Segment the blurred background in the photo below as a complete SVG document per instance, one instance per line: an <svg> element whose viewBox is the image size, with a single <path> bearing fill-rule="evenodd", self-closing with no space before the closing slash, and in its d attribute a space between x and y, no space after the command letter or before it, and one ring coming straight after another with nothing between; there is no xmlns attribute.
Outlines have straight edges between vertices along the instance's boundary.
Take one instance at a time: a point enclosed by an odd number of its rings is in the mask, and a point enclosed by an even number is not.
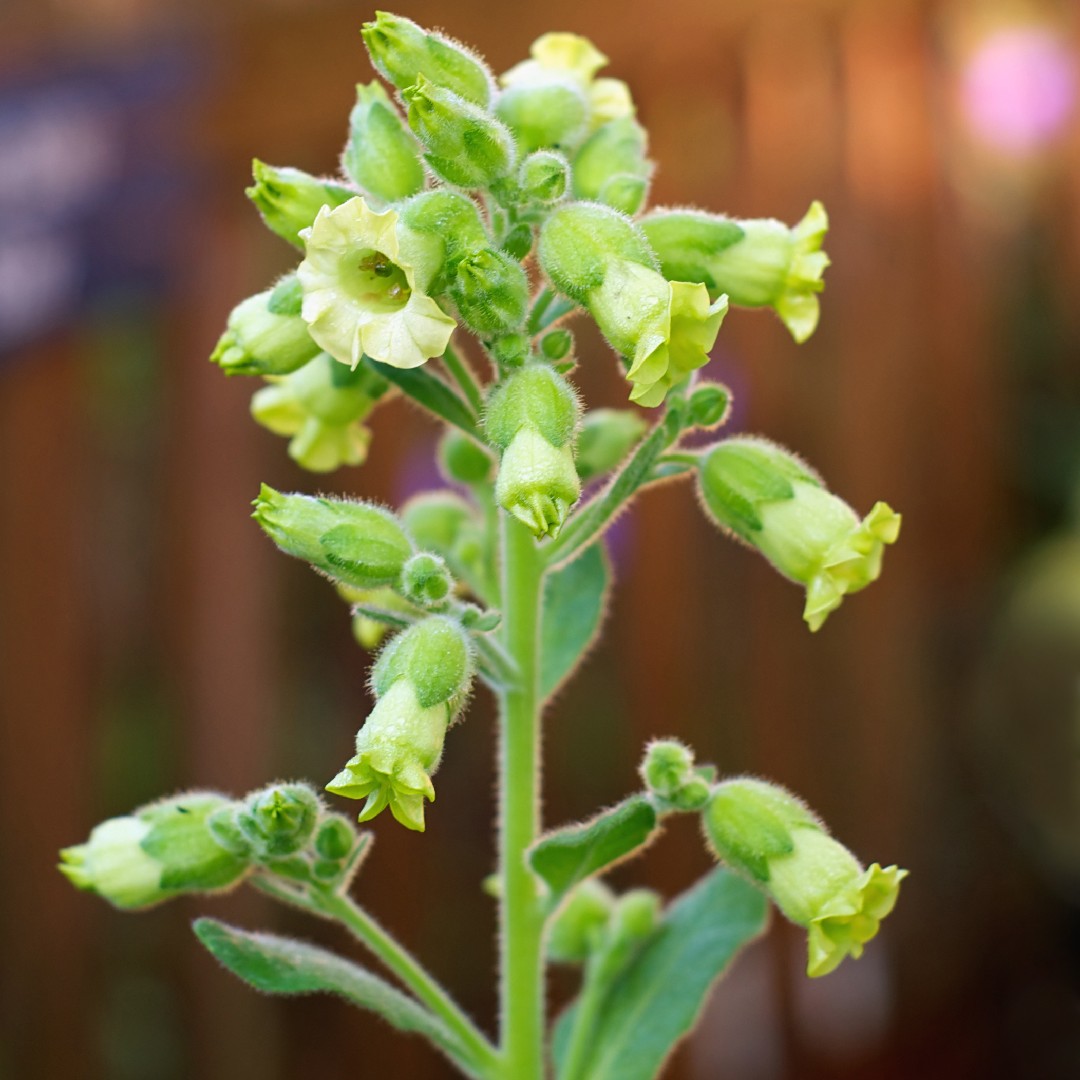
<svg viewBox="0 0 1080 1080"><path fill-rule="evenodd" d="M503 71L547 28L586 33L612 58L608 73L631 82L658 166L652 200L796 222L817 196L832 216L822 325L801 349L769 313L732 312L711 365L736 391L733 429L765 433L803 454L861 512L883 497L905 515L882 579L810 636L800 620L802 593L706 525L686 485L650 492L611 536L618 582L604 637L547 724L547 823L580 817L634 789L640 748L653 735L679 735L725 771L763 774L797 790L863 858L910 867L899 908L864 959L812 984L803 977L804 938L780 921L740 959L664 1077L787 1080L1080 1077L1080 11L1073 0L667 0L554 0L531 8L417 0L401 13L472 43ZM0 17L0 806L0 1078L273 1080L322 1074L446 1077L442 1059L330 999L261 999L214 966L188 931L196 912L343 945L335 934L243 894L123 916L72 889L54 869L57 848L82 840L96 821L192 785L241 793L278 775L324 781L340 766L366 708L366 659L351 641L345 607L308 569L275 553L248 517L259 482L397 501L437 483L431 463L436 428L400 401L378 410L370 463L323 478L302 474L246 413L253 380L227 380L207 360L231 307L290 266L290 250L264 229L243 194L253 156L317 173L334 171L356 82L372 78L357 30L372 10L335 0L8 0ZM484 692L451 735L424 837L382 818L357 897L422 956L486 1025L494 1013L493 911L478 885L492 867L493 715ZM710 865L692 822L677 820L662 843L618 876L674 895ZM579 379L592 404L621 404L626 391L606 346L581 332ZM553 999L566 1000L574 979L556 972Z"/></svg>

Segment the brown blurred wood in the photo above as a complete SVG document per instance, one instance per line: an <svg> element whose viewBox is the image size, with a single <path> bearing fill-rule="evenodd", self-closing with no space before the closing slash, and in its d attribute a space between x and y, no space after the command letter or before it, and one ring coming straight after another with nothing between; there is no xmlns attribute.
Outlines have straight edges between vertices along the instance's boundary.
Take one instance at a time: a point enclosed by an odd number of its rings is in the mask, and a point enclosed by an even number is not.
<svg viewBox="0 0 1080 1080"><path fill-rule="evenodd" d="M86 1053L96 1039L86 1005L91 979L92 936L98 911L55 870L58 849L85 839L90 811L94 754L88 628L85 532L94 508L85 502L77 354L70 340L58 336L22 353L0 376L0 487L6 505L0 535L0 794L0 826L3 888L0 892L0 954L4 956L0 996L0 1071L29 1069L41 1076L99 1076L95 1055Z"/></svg>

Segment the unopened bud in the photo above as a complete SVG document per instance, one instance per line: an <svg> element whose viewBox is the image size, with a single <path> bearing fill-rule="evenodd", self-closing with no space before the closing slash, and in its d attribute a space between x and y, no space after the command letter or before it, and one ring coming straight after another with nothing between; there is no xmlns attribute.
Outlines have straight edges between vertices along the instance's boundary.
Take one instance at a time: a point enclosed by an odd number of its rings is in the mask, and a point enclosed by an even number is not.
<svg viewBox="0 0 1080 1080"><path fill-rule="evenodd" d="M471 50L440 33L427 31L408 19L380 11L373 22L365 23L361 32L374 67L390 82L401 91L413 85L421 75L470 101L482 106L487 105L493 93L493 78L486 66Z"/></svg>
<svg viewBox="0 0 1080 1080"><path fill-rule="evenodd" d="M487 482L491 475L494 463L490 452L475 440L462 432L449 428L440 440L438 455L442 470L448 479L454 482L470 486Z"/></svg>
<svg viewBox="0 0 1080 1080"><path fill-rule="evenodd" d="M308 562L331 578L362 589L397 582L406 561L414 553L411 542L398 521L389 511L366 503L282 494L264 484L257 500L253 516L267 534L282 551Z"/></svg>
<svg viewBox="0 0 1080 1080"><path fill-rule="evenodd" d="M286 375L307 364L321 349L312 339L300 314L299 286L293 274L277 286L242 301L229 315L226 329L210 358L227 374L254 375Z"/></svg>
<svg viewBox="0 0 1080 1080"><path fill-rule="evenodd" d="M249 842L256 857L263 860L291 855L305 847L313 833L319 812L319 803L314 791L305 784L276 784L249 794L236 811L236 823L240 831Z"/></svg>
<svg viewBox="0 0 1080 1080"><path fill-rule="evenodd" d="M585 481L608 472L620 463L645 432L647 423L637 410L619 410L602 408L585 412L578 438L576 462L580 478Z"/></svg>
<svg viewBox="0 0 1080 1080"><path fill-rule="evenodd" d="M630 115L608 122L596 130L576 154L573 164L573 192L578 198L598 201L630 216L638 212L645 202L652 165L646 156L646 132Z"/></svg>
<svg viewBox="0 0 1080 1080"><path fill-rule="evenodd" d="M357 85L357 101L351 112L349 139L342 156L342 165L344 172L365 191L387 203L396 202L423 190L425 179L418 145L395 106L380 83L373 81L370 85Z"/></svg>
<svg viewBox="0 0 1080 1080"><path fill-rule="evenodd" d="M609 888L597 879L586 879L572 891L551 922L546 945L547 956L554 962L572 964L584 963L597 947L610 920L616 897Z"/></svg>
<svg viewBox="0 0 1080 1080"><path fill-rule="evenodd" d="M319 179L301 170L289 167L274 167L255 159L253 163L254 184L244 192L255 205L267 226L275 233L302 250L304 245L299 233L312 224L321 208L325 206L335 207L354 197L356 192L334 181Z"/></svg>
<svg viewBox="0 0 1080 1080"><path fill-rule="evenodd" d="M522 192L528 200L544 205L554 204L565 195L569 186L570 167L565 157L558 153L547 150L541 150L527 156L522 163L519 173Z"/></svg>
<svg viewBox="0 0 1080 1080"><path fill-rule="evenodd" d="M454 582L443 559L428 552L420 552L409 559L403 568L401 580L401 591L406 598L422 607L437 610L443 607L453 588Z"/></svg>
<svg viewBox="0 0 1080 1080"><path fill-rule="evenodd" d="M514 134L523 151L529 152L543 148L570 148L579 144L586 134L589 111L587 95L574 79L546 76L542 78L518 81L504 89L498 100L496 112Z"/></svg>
<svg viewBox="0 0 1080 1080"><path fill-rule="evenodd" d="M508 255L494 249L484 249L467 256L458 264L455 277L451 286L451 295L464 322L472 329L481 335L502 335L515 329L524 321L529 301L529 283L522 266Z"/></svg>
<svg viewBox="0 0 1080 1080"><path fill-rule="evenodd" d="M514 166L516 153L513 137L507 128L489 113L465 99L419 75L416 82L402 93L408 103L409 125L428 151L425 157L434 172L450 183L465 188L483 188L508 175Z"/></svg>

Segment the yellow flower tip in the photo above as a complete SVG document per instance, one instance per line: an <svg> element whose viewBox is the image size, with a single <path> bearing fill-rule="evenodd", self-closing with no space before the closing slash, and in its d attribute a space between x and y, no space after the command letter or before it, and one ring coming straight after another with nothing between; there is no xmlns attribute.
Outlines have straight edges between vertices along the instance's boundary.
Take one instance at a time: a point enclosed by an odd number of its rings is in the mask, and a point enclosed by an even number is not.
<svg viewBox="0 0 1080 1080"><path fill-rule="evenodd" d="M851 886L835 898L821 915L813 919L808 927L808 976L814 978L831 973L849 956L854 959L861 957L865 945L878 934L881 922L894 908L898 897L899 885L908 872L895 866L884 868L876 863L866 869Z"/></svg>
<svg viewBox="0 0 1080 1080"><path fill-rule="evenodd" d="M530 48L530 55L543 67L572 74L584 82L590 81L600 69L608 64L609 58L601 52L585 37L567 32L548 32L537 39Z"/></svg>
<svg viewBox="0 0 1080 1080"><path fill-rule="evenodd" d="M829 226L828 215L822 203L818 200L814 200L803 218L793 229L793 233L797 241L805 245L804 251L819 250Z"/></svg>
<svg viewBox="0 0 1080 1080"><path fill-rule="evenodd" d="M629 86L622 80L611 78L601 78L593 80L588 89L588 97L590 108L590 126L593 130L605 123L626 117L633 117L636 113Z"/></svg>
<svg viewBox="0 0 1080 1080"><path fill-rule="evenodd" d="M839 607L845 595L859 591L877 579L881 573L884 546L897 542L902 518L883 502L878 502L860 524L831 548L822 561L820 570L808 582L804 618L812 632L816 632L824 623L828 615Z"/></svg>
<svg viewBox="0 0 1080 1080"><path fill-rule="evenodd" d="M728 309L728 296L722 295L710 302L707 288L701 283L669 282L667 310L660 313L653 333L641 335L627 376L633 384L630 400L644 407L655 407L663 402L669 390L706 363Z"/></svg>
<svg viewBox="0 0 1080 1080"><path fill-rule="evenodd" d="M355 368L365 353L373 359L400 368L413 368L444 352L456 324L432 298L417 290L415 267L401 255L397 232L398 216L393 209L375 213L360 195L332 209L323 207L305 236L306 256L296 271L303 294L301 314L315 342L339 361Z"/></svg>
<svg viewBox="0 0 1080 1080"><path fill-rule="evenodd" d="M811 337L818 325L820 317L820 303L818 297L812 292L794 292L781 295L776 301L774 306L777 314L797 344L802 344Z"/></svg>

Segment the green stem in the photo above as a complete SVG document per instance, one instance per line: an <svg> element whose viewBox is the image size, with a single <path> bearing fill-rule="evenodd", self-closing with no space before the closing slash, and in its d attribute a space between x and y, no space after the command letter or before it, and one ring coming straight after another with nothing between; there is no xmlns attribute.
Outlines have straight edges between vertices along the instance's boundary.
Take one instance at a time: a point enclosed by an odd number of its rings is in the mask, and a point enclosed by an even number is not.
<svg viewBox="0 0 1080 1080"><path fill-rule="evenodd" d="M502 516L504 645L519 669L516 684L500 696L501 741L499 762L501 911L501 1033L504 1074L509 1080L542 1080L544 1067L544 977L541 943L543 916L536 881L526 862L526 852L539 834L539 699L538 694L539 632L544 564L530 531L508 514Z"/></svg>
<svg viewBox="0 0 1080 1080"><path fill-rule="evenodd" d="M666 420L661 420L638 445L630 459L608 484L586 504L575 511L557 540L547 546L545 556L548 565L552 566L569 561L595 539L617 515L624 505L649 478L650 471L659 457L675 437Z"/></svg>
<svg viewBox="0 0 1080 1080"><path fill-rule="evenodd" d="M479 1072L488 1077L498 1075L498 1057L494 1048L483 1034L421 965L373 919L347 896L335 892L312 889L310 896L312 909L330 917L342 924L378 958L416 997L434 1013L459 1040L474 1061Z"/></svg>
<svg viewBox="0 0 1080 1080"><path fill-rule="evenodd" d="M483 412L483 395L472 373L465 362L456 352L448 343L442 358L446 367L478 416Z"/></svg>

